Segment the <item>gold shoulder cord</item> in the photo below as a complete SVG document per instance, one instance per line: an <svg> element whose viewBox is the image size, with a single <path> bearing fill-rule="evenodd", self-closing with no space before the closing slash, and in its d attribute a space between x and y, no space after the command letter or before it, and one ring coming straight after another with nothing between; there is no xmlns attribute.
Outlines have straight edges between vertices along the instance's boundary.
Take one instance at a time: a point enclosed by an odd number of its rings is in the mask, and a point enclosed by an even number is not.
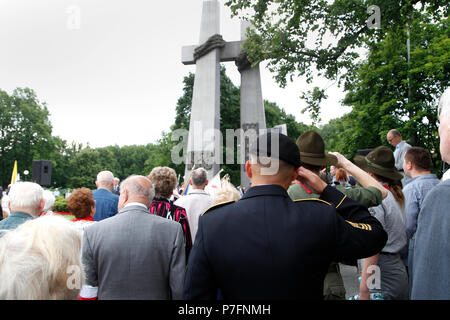
<svg viewBox="0 0 450 320"><path fill-rule="evenodd" d="M218 203L210 207L203 212L201 216L202 216L206 213L212 210L213 209L224 206L225 205L230 204L236 202L232 200L230 201L229 201Z"/></svg>

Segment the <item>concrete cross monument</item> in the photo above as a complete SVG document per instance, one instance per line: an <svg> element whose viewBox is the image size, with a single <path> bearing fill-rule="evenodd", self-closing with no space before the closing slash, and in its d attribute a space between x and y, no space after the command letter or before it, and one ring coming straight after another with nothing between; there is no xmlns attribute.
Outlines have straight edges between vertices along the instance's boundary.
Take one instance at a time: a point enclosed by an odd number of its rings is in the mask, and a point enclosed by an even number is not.
<svg viewBox="0 0 450 320"><path fill-rule="evenodd" d="M222 158L222 137L217 136L220 128L220 62L226 62L235 61L241 74L241 104L240 108L241 126L244 132L256 132L260 129L265 129L265 121L264 106L262 96L259 66L251 68L241 47L247 29L250 25L246 22L241 23L241 41L225 42L220 35L220 3L216 0L205 0L203 6L200 35L200 45L187 46L182 48L182 62L186 65L196 64L189 133L187 147L185 178L189 176L190 171L195 167L203 166L208 172L208 179L211 179L219 171ZM245 158L240 161L245 163L248 158L248 148L249 136L241 143L242 155L245 151ZM249 181L245 173L245 167L241 165L241 185L248 187Z"/></svg>

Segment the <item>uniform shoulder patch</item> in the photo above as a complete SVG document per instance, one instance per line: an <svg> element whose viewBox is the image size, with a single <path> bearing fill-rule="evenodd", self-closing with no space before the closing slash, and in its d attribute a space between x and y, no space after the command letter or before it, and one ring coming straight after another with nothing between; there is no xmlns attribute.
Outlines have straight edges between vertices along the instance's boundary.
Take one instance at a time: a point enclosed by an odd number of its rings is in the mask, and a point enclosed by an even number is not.
<svg viewBox="0 0 450 320"><path fill-rule="evenodd" d="M361 223L356 223L346 220L344 220L348 223L353 227L356 228L364 230L371 231L372 229L372 227L370 225Z"/></svg>
<svg viewBox="0 0 450 320"><path fill-rule="evenodd" d="M293 201L296 203L298 202L309 201L313 201L320 202L326 204L330 206L332 206L331 203L328 202L318 198L307 198L303 199L299 199Z"/></svg>
<svg viewBox="0 0 450 320"><path fill-rule="evenodd" d="M227 201L219 203L216 204L212 206L205 210L201 216L202 216L211 211L220 207L222 207L229 204L236 202L232 200L231 201Z"/></svg>

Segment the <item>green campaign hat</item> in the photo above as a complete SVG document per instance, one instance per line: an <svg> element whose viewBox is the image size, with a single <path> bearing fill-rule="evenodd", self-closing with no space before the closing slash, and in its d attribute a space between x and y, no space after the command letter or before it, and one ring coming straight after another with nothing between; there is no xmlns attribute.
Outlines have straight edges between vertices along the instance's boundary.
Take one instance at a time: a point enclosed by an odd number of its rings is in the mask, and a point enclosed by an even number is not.
<svg viewBox="0 0 450 320"><path fill-rule="evenodd" d="M391 149L385 146L380 146L375 149L369 153L366 157L359 155L354 157L355 164L365 171L374 173L379 176L384 177L396 181L401 180L403 176L395 167L395 159L393 153Z"/></svg>
<svg viewBox="0 0 450 320"><path fill-rule="evenodd" d="M324 142L322 138L317 132L311 130L304 133L298 138L296 143L298 148L300 152L301 162L304 163L317 166L323 166L336 165L338 161L335 156L327 153L325 153L325 146Z"/></svg>

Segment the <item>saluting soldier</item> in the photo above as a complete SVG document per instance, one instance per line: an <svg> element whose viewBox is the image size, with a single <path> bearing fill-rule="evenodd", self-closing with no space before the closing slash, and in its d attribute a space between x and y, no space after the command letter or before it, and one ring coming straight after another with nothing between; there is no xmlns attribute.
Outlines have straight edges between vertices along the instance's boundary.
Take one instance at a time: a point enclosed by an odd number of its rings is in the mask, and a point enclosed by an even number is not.
<svg viewBox="0 0 450 320"><path fill-rule="evenodd" d="M250 149L250 160L245 163L247 174L251 180L252 186L239 201L221 204L209 209L200 217L196 240L189 259L185 277L184 298L188 300L197 299L216 299L219 289L223 299L322 299L324 278L331 261L351 260L370 256L380 251L386 243L387 235L378 220L370 215L366 208L325 183L316 175L301 166L299 150L295 143L285 135L273 132L258 137L257 141ZM308 199L295 202L290 199L286 191L291 183L296 178L306 187L321 197L317 199Z"/></svg>
<svg viewBox="0 0 450 320"><path fill-rule="evenodd" d="M356 201L368 208L373 206L377 206L381 204L383 199L387 197L388 193L385 188L366 172L337 152L331 153L326 153L323 138L316 132L311 130L300 135L296 142L300 152L301 162L302 166L310 170L320 177L320 171L327 167L332 165L344 169L357 179L360 186L348 188L342 185L337 185L334 187L351 199ZM338 263L334 262L330 264L324 283L324 299L329 300L345 300L345 288ZM310 198L318 198L321 196L307 189L301 182L297 181L289 187L288 193L292 200L298 200ZM344 261L348 264L356 265L356 261ZM338 206L338 203L333 204Z"/></svg>
<svg viewBox="0 0 450 320"><path fill-rule="evenodd" d="M319 176L319 172L326 167L333 165L344 169L356 178L361 187L350 188L340 185L334 186L344 194L367 207L377 206L381 204L382 200L388 196L387 190L384 188L373 178L339 153L325 153L325 145L322 138L317 132L311 130L304 133L298 138L296 143L300 151L301 165ZM302 185L298 180L297 182L289 187L288 193L292 200L311 198L317 198L320 196L313 193Z"/></svg>

